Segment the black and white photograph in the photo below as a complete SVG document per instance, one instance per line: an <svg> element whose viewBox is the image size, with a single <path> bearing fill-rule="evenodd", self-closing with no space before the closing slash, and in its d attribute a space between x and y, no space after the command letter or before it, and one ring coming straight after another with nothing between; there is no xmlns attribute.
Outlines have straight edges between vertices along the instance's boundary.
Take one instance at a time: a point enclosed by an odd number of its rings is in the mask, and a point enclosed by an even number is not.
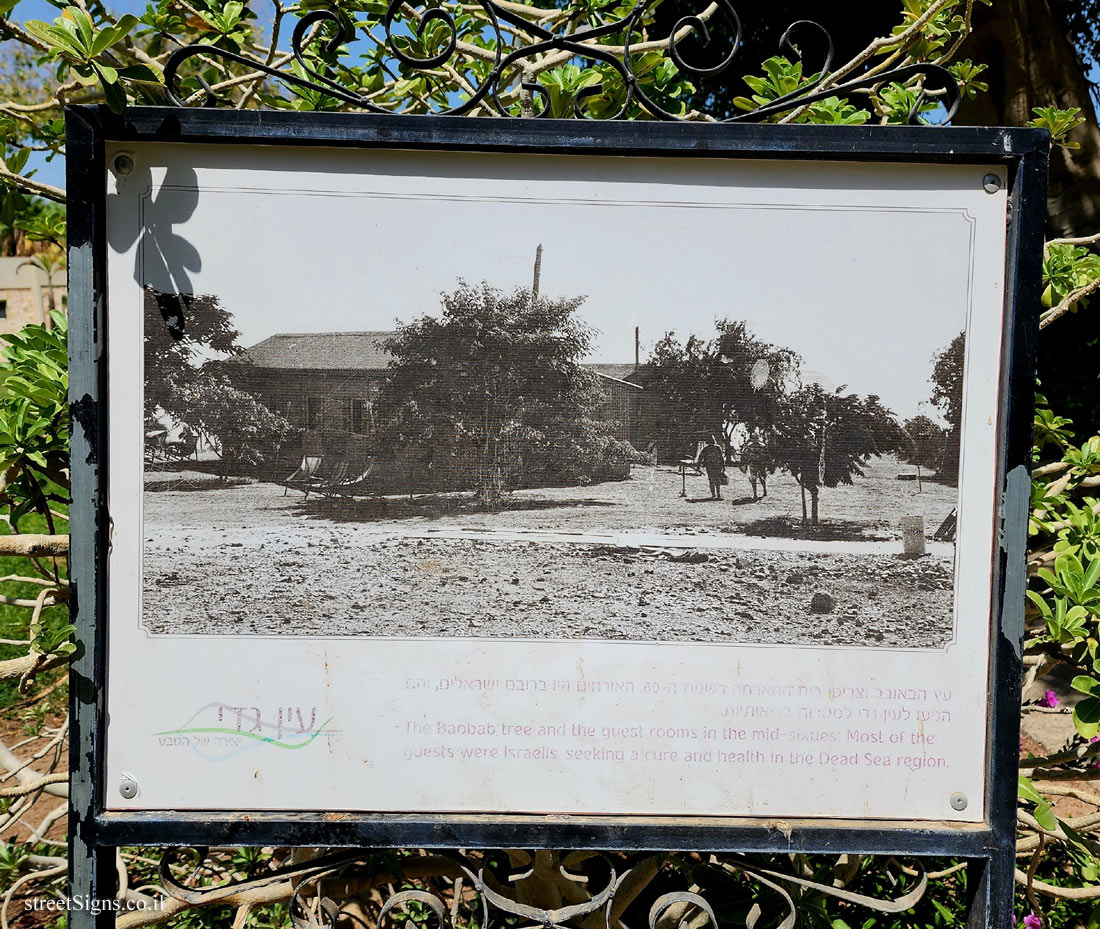
<svg viewBox="0 0 1100 929"><path fill-rule="evenodd" d="M585 199L382 196L310 197L258 190L208 191L195 203L184 188L159 192L160 208L250 218L244 226L207 222L210 242L147 242L137 273L144 297L143 628L151 635L494 637L936 649L953 641L955 553L962 434L971 224L962 210L885 209L852 223L852 211ZM893 260L914 235L945 244L934 265ZM172 249L187 247L202 260L173 262Z"/></svg>

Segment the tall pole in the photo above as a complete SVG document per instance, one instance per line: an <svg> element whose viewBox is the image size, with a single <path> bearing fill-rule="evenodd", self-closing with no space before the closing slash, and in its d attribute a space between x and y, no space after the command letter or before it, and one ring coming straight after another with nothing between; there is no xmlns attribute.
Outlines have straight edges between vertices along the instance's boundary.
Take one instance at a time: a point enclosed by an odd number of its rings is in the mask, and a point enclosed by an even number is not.
<svg viewBox="0 0 1100 929"><path fill-rule="evenodd" d="M537 246L534 264L531 304L533 308L538 299L541 270L541 263L543 247L541 243Z"/></svg>

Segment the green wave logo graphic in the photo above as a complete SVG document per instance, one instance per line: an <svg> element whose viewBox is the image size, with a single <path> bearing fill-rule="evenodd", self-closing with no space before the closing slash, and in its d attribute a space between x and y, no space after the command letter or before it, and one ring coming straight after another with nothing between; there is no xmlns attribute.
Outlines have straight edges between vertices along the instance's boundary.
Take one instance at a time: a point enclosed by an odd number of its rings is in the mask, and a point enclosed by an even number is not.
<svg viewBox="0 0 1100 929"><path fill-rule="evenodd" d="M213 734L239 736L287 750L299 750L308 746L325 731L325 727L335 718L331 717L325 720L317 730L310 734L306 741L296 744L287 743L272 737L235 729L215 727L200 727L161 731L153 734L161 736L204 734Z"/></svg>

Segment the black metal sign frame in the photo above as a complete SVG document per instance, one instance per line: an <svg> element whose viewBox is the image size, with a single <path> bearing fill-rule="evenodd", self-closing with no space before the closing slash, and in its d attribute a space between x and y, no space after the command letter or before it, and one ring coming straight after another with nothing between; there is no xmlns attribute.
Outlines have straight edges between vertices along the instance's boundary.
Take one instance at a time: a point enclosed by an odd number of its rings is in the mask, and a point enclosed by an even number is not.
<svg viewBox="0 0 1100 929"><path fill-rule="evenodd" d="M1032 412L1049 134L1032 129L790 126L786 125L568 121L147 108L112 114L105 107L83 106L67 109L69 224L70 395L73 424L72 473L71 608L80 646L71 668L71 887L73 895L106 900L114 897L115 847L138 845L185 846L279 845L373 847L496 848L568 847L589 849L949 855L971 860L969 927L1008 927L1013 898L1017 759ZM999 418L997 556L993 566L984 820L977 824L816 820L791 820L781 829L761 819L480 814L468 815L242 812L109 812L105 811L104 754L108 582L106 569L112 522L107 507L108 363L105 145L110 142L144 142L345 147L521 153L1001 165L1008 176L1009 216ZM114 913L71 913L73 927L113 925Z"/></svg>

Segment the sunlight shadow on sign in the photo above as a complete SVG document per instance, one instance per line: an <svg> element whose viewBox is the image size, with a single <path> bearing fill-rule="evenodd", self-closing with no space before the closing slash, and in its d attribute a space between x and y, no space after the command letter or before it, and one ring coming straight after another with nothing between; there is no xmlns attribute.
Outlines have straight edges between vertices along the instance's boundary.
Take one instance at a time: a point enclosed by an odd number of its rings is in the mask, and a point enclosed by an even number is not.
<svg viewBox="0 0 1100 929"><path fill-rule="evenodd" d="M126 221L110 224L109 246L114 251L126 251L137 242L134 277L140 287L150 286L161 292L177 294L194 293L190 275L202 269L202 261L198 250L175 230L192 217L198 205L199 196L197 175L192 168L169 167L154 194L150 166L138 162L133 173L119 179L119 193L108 195L108 210L115 209L123 197L122 186L141 191L137 216Z"/></svg>

